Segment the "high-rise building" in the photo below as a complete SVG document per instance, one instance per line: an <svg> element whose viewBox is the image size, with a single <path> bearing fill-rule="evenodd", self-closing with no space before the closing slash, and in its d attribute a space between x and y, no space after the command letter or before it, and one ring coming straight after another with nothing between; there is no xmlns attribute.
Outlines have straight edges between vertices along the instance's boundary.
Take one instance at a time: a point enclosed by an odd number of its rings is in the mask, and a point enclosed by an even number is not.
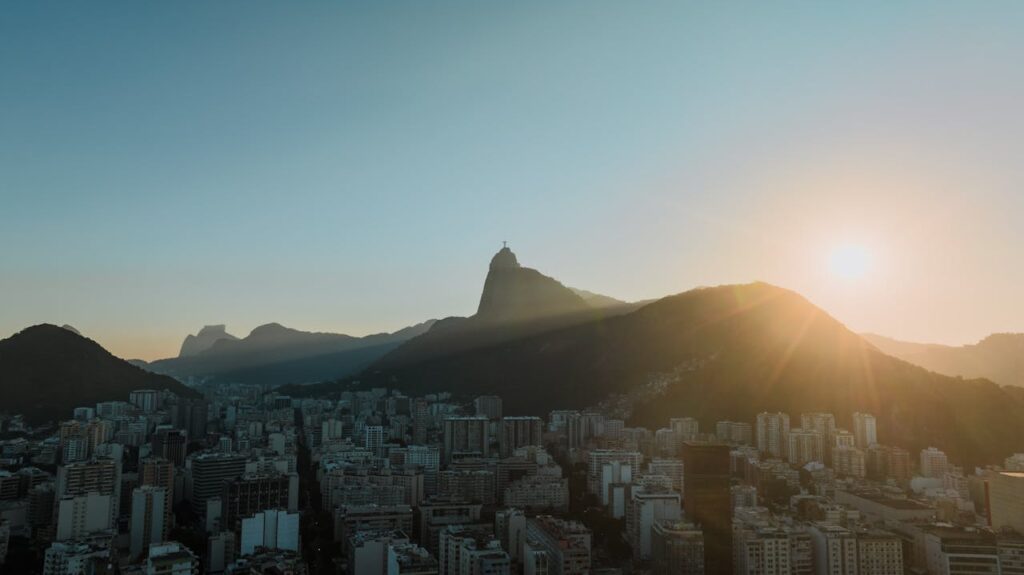
<svg viewBox="0 0 1024 575"><path fill-rule="evenodd" d="M375 456L380 457L383 452L383 447L385 434L383 426L366 426L364 431L365 441L365 448Z"/></svg>
<svg viewBox="0 0 1024 575"><path fill-rule="evenodd" d="M428 433L432 420L429 408L429 402L424 398L417 398L413 401L412 410L413 431L412 433L413 444L420 445L426 444L428 440Z"/></svg>
<svg viewBox="0 0 1024 575"><path fill-rule="evenodd" d="M631 470L639 470L644 456L639 452L608 449L595 449L588 452L588 465L587 484L589 492L605 499L602 493L602 478L604 471L604 464L616 462L629 465Z"/></svg>
<svg viewBox="0 0 1024 575"><path fill-rule="evenodd" d="M233 531L220 531L220 532L208 538L206 561L206 573L216 575L224 572L227 566L231 564L235 559L237 546L237 537Z"/></svg>
<svg viewBox="0 0 1024 575"><path fill-rule="evenodd" d="M681 494L683 493L684 487L684 470L682 461L676 458L656 459L651 460L648 464L648 470L649 474L662 475L672 478L672 489Z"/></svg>
<svg viewBox="0 0 1024 575"><path fill-rule="evenodd" d="M154 433L151 443L153 455L170 461L176 467L184 466L188 440L184 431L177 429L160 429Z"/></svg>
<svg viewBox="0 0 1024 575"><path fill-rule="evenodd" d="M113 505L111 493L104 494L94 491L73 495L66 495L57 500L56 511L56 525L55 540L60 541L78 540L93 534L110 530L116 527L110 510Z"/></svg>
<svg viewBox="0 0 1024 575"><path fill-rule="evenodd" d="M816 522L809 527L814 547L816 571L820 574L848 573L876 575L902 575L904 570L901 539L892 533L878 530L851 530L838 525Z"/></svg>
<svg viewBox="0 0 1024 575"><path fill-rule="evenodd" d="M823 445L822 454L823 459L819 460L823 462L831 459L831 449L836 429L836 425L835 416L831 413L821 412L801 413L801 428L805 430L817 431L821 435Z"/></svg>
<svg viewBox="0 0 1024 575"><path fill-rule="evenodd" d="M299 548L299 514L282 509L268 509L242 519L241 524L241 540L240 555L252 555L258 548L289 550L298 552Z"/></svg>
<svg viewBox="0 0 1024 575"><path fill-rule="evenodd" d="M202 452L191 456L188 463L191 472L192 484L191 503L193 510L198 517L205 518L208 501L222 496L225 484L241 476L245 471L246 460L242 455L217 452Z"/></svg>
<svg viewBox="0 0 1024 575"><path fill-rule="evenodd" d="M810 462L824 462L823 441L823 435L818 431L801 428L794 428L789 431L788 438L788 449L787 447L788 460L792 465L802 466Z"/></svg>
<svg viewBox="0 0 1024 575"><path fill-rule="evenodd" d="M490 444L488 430L488 419L484 417L450 417L444 420L443 430L444 440L444 457L446 462L451 462L455 454L471 454L483 457L489 456Z"/></svg>
<svg viewBox="0 0 1024 575"><path fill-rule="evenodd" d="M857 448L865 449L877 443L877 437L876 418L872 414L860 412L853 413L854 433Z"/></svg>
<svg viewBox="0 0 1024 575"><path fill-rule="evenodd" d="M942 478L945 473L949 470L949 463L946 454L933 446L922 450L920 454L920 471L922 476L933 478Z"/></svg>
<svg viewBox="0 0 1024 575"><path fill-rule="evenodd" d="M476 469L456 470L450 469L440 473L440 494L459 498L467 501L490 505L496 503L496 479L493 471L484 469Z"/></svg>
<svg viewBox="0 0 1024 575"><path fill-rule="evenodd" d="M503 415L502 410L502 401L501 397L493 395L477 397L474 402L475 415L485 417L491 420L497 420L501 419Z"/></svg>
<svg viewBox="0 0 1024 575"><path fill-rule="evenodd" d="M298 511L298 476L294 473L248 473L224 483L221 499L222 503L222 527L233 529L239 521L263 510L280 508L293 512Z"/></svg>
<svg viewBox="0 0 1024 575"><path fill-rule="evenodd" d="M497 511L495 517L495 534L501 542L502 546L509 555L513 562L519 562L522 556L524 542L526 535L526 516L522 510L514 508L508 508Z"/></svg>
<svg viewBox="0 0 1024 575"><path fill-rule="evenodd" d="M527 567L526 572L541 573L537 570L530 571L529 566L537 566L540 562L548 569L542 572L552 575L585 575L591 572L591 533L582 523L563 520L545 514L527 520L526 542L524 546L524 563Z"/></svg>
<svg viewBox="0 0 1024 575"><path fill-rule="evenodd" d="M151 413L160 408L160 392L156 390L136 390L129 393L129 403L146 413Z"/></svg>
<svg viewBox="0 0 1024 575"><path fill-rule="evenodd" d="M404 448L394 448L389 451L389 457L393 466L410 465L415 465L423 467L424 485L424 491L427 496L437 495L439 487L438 476L440 465L440 453L437 447L414 445Z"/></svg>
<svg viewBox="0 0 1024 575"><path fill-rule="evenodd" d="M658 521L653 525L651 539L651 562L653 575L701 575L705 574L704 563L704 548L703 533L692 524L678 521Z"/></svg>
<svg viewBox="0 0 1024 575"><path fill-rule="evenodd" d="M141 463L139 478L141 486L156 486L164 489L165 501L163 506L164 514L164 533L169 533L172 526L174 490L175 485L174 478L174 466L169 460L157 457L145 458Z"/></svg>
<svg viewBox="0 0 1024 575"><path fill-rule="evenodd" d="M746 422L722 421L716 422L716 437L718 441L735 445L750 445L753 441L753 433L751 424Z"/></svg>
<svg viewBox="0 0 1024 575"><path fill-rule="evenodd" d="M684 466L684 506L687 519L696 523L703 530L705 550L705 568L708 573L729 573L732 569L732 511L730 481L730 451L727 445L691 442L683 443L682 453Z"/></svg>
<svg viewBox="0 0 1024 575"><path fill-rule="evenodd" d="M457 525L477 523L480 519L482 505L478 503L471 503L456 499L439 496L425 500L418 510L419 538L420 544L436 555L438 550L438 543L441 530L451 525Z"/></svg>
<svg viewBox="0 0 1024 575"><path fill-rule="evenodd" d="M65 504L64 509L74 517L83 517L82 513L91 516L102 504L95 496L106 496L110 499L106 505L109 515L107 522L108 528L115 526L119 514L121 493L120 468L120 459L99 457L87 462L79 462L59 467L56 482L55 499ZM65 502L68 497L74 499L82 496L88 496L85 501ZM61 521L59 515L62 505L58 504L55 509L58 513L56 522L60 527ZM73 532L78 533L78 527L69 527ZM80 525L79 520L75 518L73 525ZM70 509L66 505L71 505Z"/></svg>
<svg viewBox="0 0 1024 575"><path fill-rule="evenodd" d="M760 452L769 454L775 457L785 457L788 444L788 436L790 429L790 419L788 414L763 412L757 415L756 423L757 431L757 447Z"/></svg>
<svg viewBox="0 0 1024 575"><path fill-rule="evenodd" d="M995 529L1011 528L1019 533L1024 534L1024 472L999 472L991 475L988 484L988 496L989 502L987 506L989 514L989 523Z"/></svg>
<svg viewBox="0 0 1024 575"><path fill-rule="evenodd" d="M788 524L782 524L770 516L765 508L749 508L738 514L734 526L733 572L737 575L812 575L814 565L813 548L810 535L804 527Z"/></svg>
<svg viewBox="0 0 1024 575"><path fill-rule="evenodd" d="M542 445L543 423L539 417L529 416L520 416L516 417L505 417L501 419L500 452L502 457L509 457L515 449L526 446Z"/></svg>
<svg viewBox="0 0 1024 575"><path fill-rule="evenodd" d="M633 550L633 557L643 561L651 558L652 538L653 528L656 523L661 521L678 522L682 519L681 498L678 493L671 491L657 491L635 490L632 495L626 515L626 530L628 539Z"/></svg>
<svg viewBox="0 0 1024 575"><path fill-rule="evenodd" d="M201 441L206 435L209 411L209 403L203 398L177 398L176 403L171 406L171 414L175 427L186 431L190 441Z"/></svg>
<svg viewBox="0 0 1024 575"><path fill-rule="evenodd" d="M165 519L166 513L164 507L168 501L165 488L151 485L145 485L132 490L130 541L130 554L133 559L138 559L153 544L160 543L165 540L168 533L165 529Z"/></svg>
<svg viewBox="0 0 1024 575"><path fill-rule="evenodd" d="M841 447L834 447L832 451L832 466L836 474L842 476L857 477L861 478L866 477L866 458L864 450L850 446L845 446Z"/></svg>
<svg viewBox="0 0 1024 575"><path fill-rule="evenodd" d="M697 419L690 417L683 417L679 418L671 418L669 427L677 436L681 442L686 441L691 441L697 439L699 432L699 423Z"/></svg>

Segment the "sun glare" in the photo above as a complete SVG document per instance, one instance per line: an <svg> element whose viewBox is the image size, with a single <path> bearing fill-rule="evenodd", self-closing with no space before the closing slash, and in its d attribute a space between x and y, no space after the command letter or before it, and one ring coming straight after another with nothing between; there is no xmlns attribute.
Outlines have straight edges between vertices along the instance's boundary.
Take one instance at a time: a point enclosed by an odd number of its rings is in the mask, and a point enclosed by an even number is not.
<svg viewBox="0 0 1024 575"><path fill-rule="evenodd" d="M871 263L870 253L861 245L847 244L834 248L828 259L828 266L831 273L840 278L849 280L863 277L869 270Z"/></svg>

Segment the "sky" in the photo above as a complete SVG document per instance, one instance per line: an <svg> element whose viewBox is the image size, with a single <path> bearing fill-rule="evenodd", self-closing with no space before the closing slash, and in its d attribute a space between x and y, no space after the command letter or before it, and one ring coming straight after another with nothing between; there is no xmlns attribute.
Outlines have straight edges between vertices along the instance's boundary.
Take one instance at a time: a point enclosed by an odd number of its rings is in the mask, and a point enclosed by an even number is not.
<svg viewBox="0 0 1024 575"><path fill-rule="evenodd" d="M185 334L222 322L237 336L272 320L298 329L359 334L393 330L425 319L474 313L489 259L506 239L521 261L570 285L628 300L655 298L700 286L761 280L796 290L852 328L915 341L964 344L993 332L1024 331L1024 112L1024 4L1017 2L443 2L8 2L0 4L0 338L37 323L71 324L121 357L151 359L175 355ZM835 261L859 253L854 274Z"/></svg>

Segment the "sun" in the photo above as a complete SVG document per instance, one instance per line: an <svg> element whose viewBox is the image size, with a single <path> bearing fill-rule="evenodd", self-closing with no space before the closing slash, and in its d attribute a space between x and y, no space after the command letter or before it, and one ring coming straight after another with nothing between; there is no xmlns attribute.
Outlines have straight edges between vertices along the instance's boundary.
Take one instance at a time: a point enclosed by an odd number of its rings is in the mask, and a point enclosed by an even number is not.
<svg viewBox="0 0 1024 575"><path fill-rule="evenodd" d="M828 267L832 274L843 279L852 280L864 277L870 269L872 261L870 252L863 246L855 244L844 244L833 249L828 258Z"/></svg>

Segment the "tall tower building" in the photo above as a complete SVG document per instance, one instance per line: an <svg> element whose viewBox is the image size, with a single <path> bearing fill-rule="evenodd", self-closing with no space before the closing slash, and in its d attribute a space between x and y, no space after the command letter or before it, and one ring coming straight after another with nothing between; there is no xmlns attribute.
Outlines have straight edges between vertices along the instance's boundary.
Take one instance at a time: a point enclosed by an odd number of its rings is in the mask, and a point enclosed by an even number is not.
<svg viewBox="0 0 1024 575"><path fill-rule="evenodd" d="M412 410L413 430L413 443L417 445L425 445L428 440L428 432L432 418L429 409L429 402L424 398L416 398L413 402Z"/></svg>
<svg viewBox="0 0 1024 575"><path fill-rule="evenodd" d="M769 454L775 457L785 457L790 427L790 419L788 414L779 412L775 413L761 412L756 418L757 436L757 447L760 452Z"/></svg>
<svg viewBox="0 0 1024 575"><path fill-rule="evenodd" d="M246 460L242 455L216 452L206 452L192 455L189 462L192 478L192 486L191 503L193 510L198 517L205 518L207 505L209 500L221 497L226 482L231 481L240 476L244 473Z"/></svg>
<svg viewBox="0 0 1024 575"><path fill-rule="evenodd" d="M176 429L160 429L153 436L152 443L152 455L167 459L175 466L179 467L184 465L185 458L187 450L187 438L184 431Z"/></svg>
<svg viewBox="0 0 1024 575"><path fill-rule="evenodd" d="M157 544L165 540L168 533L165 529L165 518L166 490L162 487L147 485L133 489L132 496L130 539L130 553L133 560L138 559L149 549L150 545Z"/></svg>
<svg viewBox="0 0 1024 575"><path fill-rule="evenodd" d="M680 441L692 441L696 439L699 433L699 423L697 419L690 417L683 417L679 418L670 418L670 428L676 435Z"/></svg>
<svg viewBox="0 0 1024 575"><path fill-rule="evenodd" d="M788 461L794 465L802 466L810 462L824 462L823 440L822 435L819 431L800 428L790 429L788 436Z"/></svg>
<svg viewBox="0 0 1024 575"><path fill-rule="evenodd" d="M444 457L446 462L451 462L454 454L459 453L473 454L483 457L489 456L488 418L484 417L451 417L444 420Z"/></svg>
<svg viewBox="0 0 1024 575"><path fill-rule="evenodd" d="M542 445L543 423L539 417L531 416L524 416L520 417L506 417L501 420L500 450L502 457L508 457L519 447L535 445Z"/></svg>
<svg viewBox="0 0 1024 575"><path fill-rule="evenodd" d="M810 430L818 432L822 439L823 451L823 461L829 460L831 456L831 449L836 431L836 424L835 417L832 413L818 412L801 414L801 428L805 430Z"/></svg>
<svg viewBox="0 0 1024 575"><path fill-rule="evenodd" d="M168 460L157 457L152 457L142 460L140 474L140 486L153 486L163 488L165 499L163 507L164 513L164 533L169 533L171 528L174 491L174 465Z"/></svg>
<svg viewBox="0 0 1024 575"><path fill-rule="evenodd" d="M365 439L365 448L371 452L375 457L380 457L382 454L384 439L384 428L381 426L366 426L364 431Z"/></svg>
<svg viewBox="0 0 1024 575"><path fill-rule="evenodd" d="M857 448L865 449L877 443L877 438L876 419L872 414L860 412L853 413L854 433Z"/></svg>
<svg viewBox="0 0 1024 575"><path fill-rule="evenodd" d="M692 442L685 442L682 451L684 467L684 507L687 519L698 524L703 531L705 552L705 568L707 573L732 573L732 508L730 482L730 449L727 445Z"/></svg>
<svg viewBox="0 0 1024 575"><path fill-rule="evenodd" d="M929 447L921 451L920 456L920 469L922 476L933 478L942 478L945 473L949 470L949 463L946 454L940 450L934 447Z"/></svg>

